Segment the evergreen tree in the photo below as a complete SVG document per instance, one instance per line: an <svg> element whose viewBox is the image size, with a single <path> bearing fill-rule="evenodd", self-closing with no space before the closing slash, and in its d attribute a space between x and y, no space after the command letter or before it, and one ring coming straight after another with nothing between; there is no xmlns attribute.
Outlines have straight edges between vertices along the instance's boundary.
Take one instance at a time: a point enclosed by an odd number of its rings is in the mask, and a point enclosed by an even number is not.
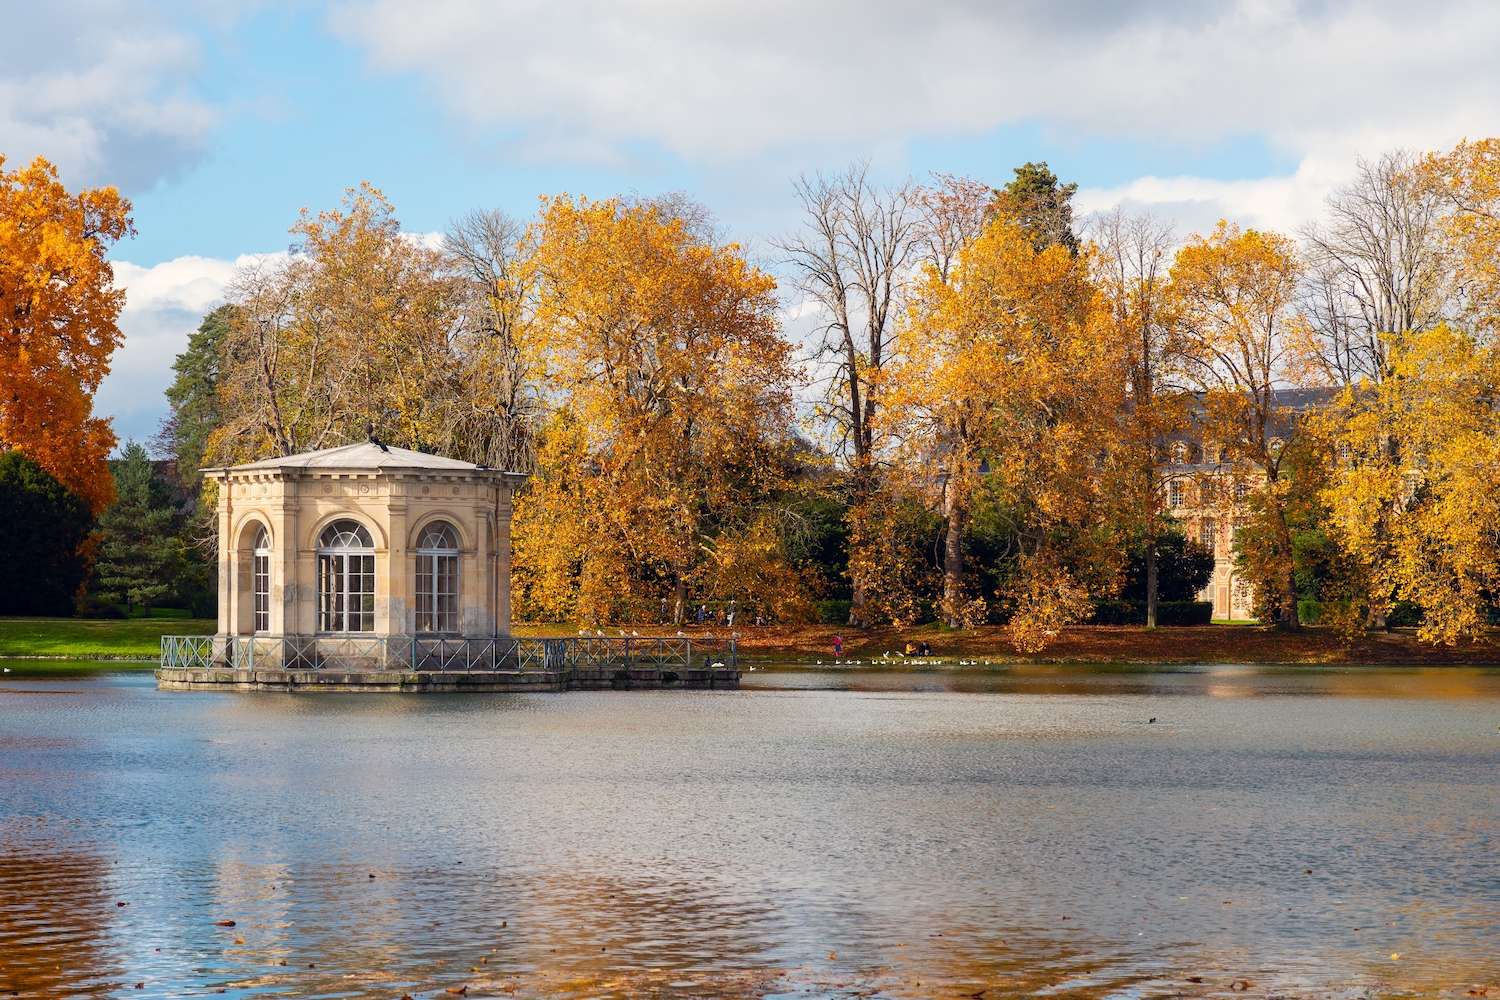
<svg viewBox="0 0 1500 1000"><path fill-rule="evenodd" d="M994 194L996 203L1004 203L1022 224L1039 252L1053 245L1063 245L1076 256L1079 245L1073 227L1071 200L1077 190L1078 184L1059 185L1057 176L1049 170L1046 161L1029 163L1014 169L1016 179Z"/></svg>
<svg viewBox="0 0 1500 1000"><path fill-rule="evenodd" d="M16 449L0 454L0 615L72 615L74 596L88 575L92 513L86 501L69 491L60 481Z"/></svg>
<svg viewBox="0 0 1500 1000"><path fill-rule="evenodd" d="M177 457L178 473L190 490L196 491L198 476L209 436L219 423L218 383L225 342L234 322L236 306L223 305L206 315L197 330L190 335L187 350L178 355L173 365L175 377L166 394L171 409L153 446Z"/></svg>
<svg viewBox="0 0 1500 1000"><path fill-rule="evenodd" d="M101 595L126 604L129 609L140 603L147 609L170 592L177 545L174 535L174 512L168 503L165 488L156 480L154 465L141 445L129 440L121 458L110 463L114 475L117 499L99 518L103 536L97 573Z"/></svg>

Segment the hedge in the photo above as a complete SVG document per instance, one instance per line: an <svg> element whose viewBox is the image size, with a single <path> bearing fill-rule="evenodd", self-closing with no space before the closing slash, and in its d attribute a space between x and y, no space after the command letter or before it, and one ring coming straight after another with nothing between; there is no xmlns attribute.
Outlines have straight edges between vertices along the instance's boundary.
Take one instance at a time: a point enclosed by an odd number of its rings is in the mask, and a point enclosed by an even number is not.
<svg viewBox="0 0 1500 1000"><path fill-rule="evenodd" d="M1157 605L1157 626L1192 626L1209 625L1212 620L1213 606L1211 602L1193 601L1160 601ZM1146 621L1146 607L1144 603L1117 601L1095 602L1094 613L1090 623L1104 625L1144 625Z"/></svg>

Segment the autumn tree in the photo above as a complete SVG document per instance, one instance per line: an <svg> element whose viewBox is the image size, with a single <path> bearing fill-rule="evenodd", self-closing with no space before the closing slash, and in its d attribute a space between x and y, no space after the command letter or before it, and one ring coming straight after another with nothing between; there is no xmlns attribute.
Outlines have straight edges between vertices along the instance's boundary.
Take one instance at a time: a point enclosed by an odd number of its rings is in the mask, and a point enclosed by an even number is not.
<svg viewBox="0 0 1500 1000"><path fill-rule="evenodd" d="M794 275L797 289L818 310L819 332L812 359L824 369L821 414L835 430L839 452L847 464L851 478L850 547L855 550L877 544L868 534L867 507L878 486L877 453L880 442L876 433L882 409L880 376L894 345L898 317L904 307L904 291L917 263L923 233L921 195L910 181L884 189L870 181L866 162L831 176L800 177L795 189L804 214L804 229L777 243ZM853 592L852 623L867 624L865 608L869 581L857 571L862 560L854 559L851 569Z"/></svg>
<svg viewBox="0 0 1500 1000"><path fill-rule="evenodd" d="M439 253L403 235L393 210L378 190L367 184L347 192L341 209L313 214L305 210L292 231L299 238L288 258L261 258L242 268L231 287L232 323L224 342L218 402L223 418L211 439L209 450L217 461L243 460L320 449L375 435L401 446L422 450L452 439L449 401L465 365L450 339L460 294Z"/></svg>
<svg viewBox="0 0 1500 1000"><path fill-rule="evenodd" d="M1113 341L1121 346L1127 381L1125 406L1120 415L1119 460L1129 472L1123 479L1143 538L1144 594L1147 628L1156 628L1158 592L1158 539L1166 529L1170 513L1166 501L1172 448L1187 428L1187 388L1184 376L1191 344L1175 315L1167 276L1176 242L1172 226L1147 215L1131 217L1118 208L1095 217L1090 228L1092 274L1099 296L1100 321L1113 325Z"/></svg>
<svg viewBox="0 0 1500 1000"><path fill-rule="evenodd" d="M116 322L125 300L124 290L115 287L113 270L105 255L113 243L133 233L129 204L113 187L86 189L74 195L63 186L53 165L40 158L21 168L8 172L0 155L0 450L21 450L99 512L112 498L112 482L104 460L116 441L108 419L92 415L93 396L109 369L110 358L123 339Z"/></svg>
<svg viewBox="0 0 1500 1000"><path fill-rule="evenodd" d="M1023 220L1001 212L960 256L948 282L931 270L912 313L908 352L891 376L891 405L909 462L929 462L928 452L962 439L970 457L959 467L971 481L948 487L984 491L990 509L1004 522L1013 545L1014 571L1003 595L1012 605L1011 630L1018 648L1040 650L1064 624L1087 617L1091 597L1113 590L1123 557L1108 525L1111 428L1124 399L1118 345L1111 344L1112 327L1097 323L1087 263L1059 242L1040 249ZM988 457L989 471L980 478L978 456ZM961 439L950 432L963 426Z"/></svg>
<svg viewBox="0 0 1500 1000"><path fill-rule="evenodd" d="M655 613L657 600L669 598L673 620L682 622L690 596L788 572L774 539L774 495L782 485L782 456L789 441L792 371L789 346L779 335L774 280L751 266L737 245L713 243L677 203L576 200L563 196L545 202L520 277L530 291L529 342L537 346L552 413L541 434L535 479L517 502L514 540L522 599L544 614L596 623Z"/></svg>
<svg viewBox="0 0 1500 1000"><path fill-rule="evenodd" d="M1270 540L1264 565L1257 568L1258 585L1271 594L1264 602L1274 608L1276 625L1293 631L1299 627L1292 538L1284 507L1291 480L1282 476L1282 462L1288 445L1301 431L1299 414L1284 392L1294 344L1305 335L1296 305L1303 268L1292 241L1283 235L1246 230L1221 221L1209 237L1193 236L1177 254L1170 272L1176 312L1190 341L1186 374L1203 403L1204 421L1200 433L1220 448L1236 476L1256 479L1260 495L1256 506L1266 521Z"/></svg>

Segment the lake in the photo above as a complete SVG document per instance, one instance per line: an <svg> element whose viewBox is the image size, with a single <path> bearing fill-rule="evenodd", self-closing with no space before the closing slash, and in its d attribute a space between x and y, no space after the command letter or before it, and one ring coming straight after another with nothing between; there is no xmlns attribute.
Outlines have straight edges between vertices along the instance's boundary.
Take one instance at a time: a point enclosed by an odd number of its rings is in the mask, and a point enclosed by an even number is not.
<svg viewBox="0 0 1500 1000"><path fill-rule="evenodd" d="M14 660L0 687L0 995L384 997L521 996L1082 997L1462 995L1500 981L1500 672L1457 668L1282 671L1227 666L1174 674L1072 669L1015 674L750 671L740 692L606 692L535 695L426 695L157 693L149 673L31 676Z"/></svg>

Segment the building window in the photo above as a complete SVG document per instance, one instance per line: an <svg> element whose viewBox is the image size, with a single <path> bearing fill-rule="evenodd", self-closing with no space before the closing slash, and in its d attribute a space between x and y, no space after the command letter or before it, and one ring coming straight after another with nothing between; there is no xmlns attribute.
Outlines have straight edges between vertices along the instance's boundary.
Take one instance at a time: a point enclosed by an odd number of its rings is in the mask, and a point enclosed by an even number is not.
<svg viewBox="0 0 1500 1000"><path fill-rule="evenodd" d="M1212 518L1206 518L1201 522L1200 535L1200 543L1211 553L1216 552L1217 532L1217 521Z"/></svg>
<svg viewBox="0 0 1500 1000"><path fill-rule="evenodd" d="M269 631L269 605L270 587L269 583L270 539L267 531L262 525L257 531L253 545L252 565L253 587L253 629L257 632Z"/></svg>
<svg viewBox="0 0 1500 1000"><path fill-rule="evenodd" d="M454 633L458 632L458 548L456 534L449 524L439 521L425 527L417 547L416 564L416 630L420 632Z"/></svg>
<svg viewBox="0 0 1500 1000"><path fill-rule="evenodd" d="M375 571L372 539L366 528L353 520L338 520L329 525L319 538L318 559L319 593L319 630L325 632L370 632L374 630Z"/></svg>
<svg viewBox="0 0 1500 1000"><path fill-rule="evenodd" d="M1168 503L1170 507L1177 508L1183 506L1184 502L1184 484L1179 480L1171 480L1168 485Z"/></svg>
<svg viewBox="0 0 1500 1000"><path fill-rule="evenodd" d="M1237 481L1234 485L1234 497L1235 501L1242 501L1246 498L1248 491L1248 485L1242 481Z"/></svg>

